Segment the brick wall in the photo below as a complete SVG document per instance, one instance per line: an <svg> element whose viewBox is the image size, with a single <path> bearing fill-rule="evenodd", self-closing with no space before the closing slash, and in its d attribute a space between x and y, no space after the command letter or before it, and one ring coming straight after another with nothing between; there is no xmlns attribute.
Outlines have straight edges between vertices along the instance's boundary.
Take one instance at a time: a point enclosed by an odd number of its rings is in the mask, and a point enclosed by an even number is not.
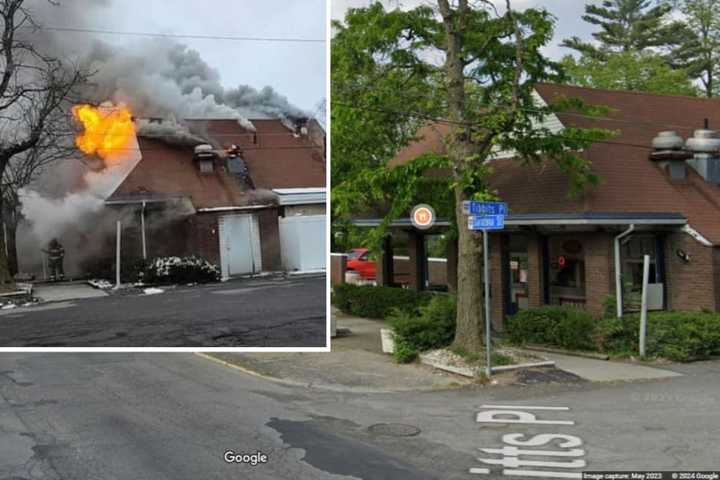
<svg viewBox="0 0 720 480"><path fill-rule="evenodd" d="M528 240L528 304L530 308L535 308L544 304L544 288L543 270L542 247L543 238L536 233L532 233L527 236Z"/></svg>
<svg viewBox="0 0 720 480"><path fill-rule="evenodd" d="M194 215L188 220L188 243L191 251L211 262L220 265L219 236L219 214L215 213L203 213Z"/></svg>
<svg viewBox="0 0 720 480"><path fill-rule="evenodd" d="M614 238L610 233L595 232L597 233L586 234L578 237L583 244L585 255L585 279L586 285L585 294L586 300L585 309L595 315L601 315L603 307L603 303L609 294L614 294Z"/></svg>
<svg viewBox="0 0 720 480"><path fill-rule="evenodd" d="M717 266L720 261L718 257L718 249L704 246L689 235L684 233L673 233L667 237L665 247L667 287L666 296L669 310L695 310L708 309L717 310L719 304L718 299L718 270ZM682 250L690 256L690 261L686 262L677 256L677 250Z"/></svg>
<svg viewBox="0 0 720 480"><path fill-rule="evenodd" d="M262 260L263 270L269 271L282 269L281 247L280 244L278 218L278 210L275 208L261 210L257 213L260 232L260 236Z"/></svg>

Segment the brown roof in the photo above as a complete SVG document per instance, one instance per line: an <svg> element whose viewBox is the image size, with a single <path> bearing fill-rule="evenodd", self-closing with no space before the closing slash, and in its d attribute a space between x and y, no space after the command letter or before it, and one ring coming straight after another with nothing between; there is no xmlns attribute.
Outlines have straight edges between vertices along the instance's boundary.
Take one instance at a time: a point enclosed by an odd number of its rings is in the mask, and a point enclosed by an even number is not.
<svg viewBox="0 0 720 480"><path fill-rule="evenodd" d="M686 217L690 225L715 244L720 244L720 187L707 183L689 167L688 181L679 183L671 181L666 172L649 159L652 139L662 130L675 130L687 139L694 129L702 128L707 117L711 127L720 128L720 100L594 89L541 83L536 90L548 104L561 97L577 97L589 104L611 107L611 112L599 119L572 113L558 114L560 121L567 127L597 127L617 131L618 135L609 140L594 144L582 154L591 162L593 171L601 178L601 185L586 190L581 198L570 199L567 177L550 162L534 167L524 167L512 159L500 159L492 161L491 185L509 205L511 213L616 213L625 212L680 213ZM443 152L443 139L449 130L447 125L427 127L420 132L422 140L400 151L391 164L403 163L428 150Z"/></svg>
<svg viewBox="0 0 720 480"><path fill-rule="evenodd" d="M240 146L243 152L242 156L246 163L256 187L268 189L281 188L326 187L325 161L322 149L307 135L296 135L279 120L275 119L251 120L257 131L252 132L245 129L233 120L190 121L191 128L199 129L215 140L217 144L226 147L232 144Z"/></svg>
<svg viewBox="0 0 720 480"><path fill-rule="evenodd" d="M249 189L224 168L216 168L212 174L201 174L193 161L193 147L171 145L160 140L138 137L142 160L107 200L125 200L136 196L140 197L161 195L190 197L195 208L214 208L269 203L269 197L265 190L276 188L325 187L325 164L322 150L304 136L297 137L279 120L252 120L257 132L247 131L234 120L193 120L188 123L223 147L235 144L239 146L256 190Z"/></svg>

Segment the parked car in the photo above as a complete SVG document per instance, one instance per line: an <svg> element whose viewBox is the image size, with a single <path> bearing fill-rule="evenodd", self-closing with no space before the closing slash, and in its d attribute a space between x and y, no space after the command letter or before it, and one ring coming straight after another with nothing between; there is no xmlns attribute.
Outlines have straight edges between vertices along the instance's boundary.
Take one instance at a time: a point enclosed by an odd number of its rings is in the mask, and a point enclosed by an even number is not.
<svg viewBox="0 0 720 480"><path fill-rule="evenodd" d="M376 262L370 259L370 251L366 248L354 248L347 253L348 257L346 264L346 269L349 271L356 271L362 279L374 280L376 277Z"/></svg>

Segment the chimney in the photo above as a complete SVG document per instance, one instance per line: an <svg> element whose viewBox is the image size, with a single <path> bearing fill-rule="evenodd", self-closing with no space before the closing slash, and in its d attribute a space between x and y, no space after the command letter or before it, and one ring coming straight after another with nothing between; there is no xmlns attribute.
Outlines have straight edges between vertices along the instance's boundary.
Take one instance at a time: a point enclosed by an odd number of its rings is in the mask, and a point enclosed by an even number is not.
<svg viewBox="0 0 720 480"><path fill-rule="evenodd" d="M674 131L661 131L652 141L653 151L650 156L650 160L658 162L660 166L668 170L671 180L676 181L684 181L687 176L687 170L686 161L692 158L692 154L683 149L685 143L681 137Z"/></svg>
<svg viewBox="0 0 720 480"><path fill-rule="evenodd" d="M720 184L720 138L717 131L706 129L702 129L694 131L694 136L688 139L686 143L686 148L695 155L687 162L691 167L708 182L715 184Z"/></svg>

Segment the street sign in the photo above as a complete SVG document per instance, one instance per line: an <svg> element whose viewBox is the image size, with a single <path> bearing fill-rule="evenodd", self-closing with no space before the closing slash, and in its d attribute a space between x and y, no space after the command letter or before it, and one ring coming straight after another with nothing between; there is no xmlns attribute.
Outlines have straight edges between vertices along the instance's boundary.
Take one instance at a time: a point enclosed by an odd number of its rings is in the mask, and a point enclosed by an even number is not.
<svg viewBox="0 0 720 480"><path fill-rule="evenodd" d="M504 215L492 215L480 216L472 215L468 217L468 229L473 230L502 230L504 227Z"/></svg>
<svg viewBox="0 0 720 480"><path fill-rule="evenodd" d="M501 215L506 216L508 213L508 207L507 203L501 202L470 201L464 201L463 206L464 212L469 215L476 215L480 216L491 215Z"/></svg>
<svg viewBox="0 0 720 480"><path fill-rule="evenodd" d="M413 209L411 213L411 221L414 226L419 229L426 230L430 228L434 225L436 218L435 211L430 205L424 204L418 204Z"/></svg>

